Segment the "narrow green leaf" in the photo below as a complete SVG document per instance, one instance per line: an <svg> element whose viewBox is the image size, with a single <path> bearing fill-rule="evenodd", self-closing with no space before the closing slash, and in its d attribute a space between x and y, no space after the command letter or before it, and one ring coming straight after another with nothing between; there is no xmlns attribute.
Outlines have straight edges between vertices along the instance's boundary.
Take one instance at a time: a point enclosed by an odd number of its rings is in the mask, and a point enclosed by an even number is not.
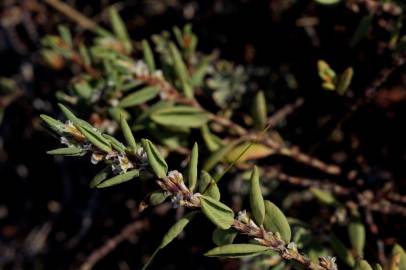
<svg viewBox="0 0 406 270"><path fill-rule="evenodd" d="M139 176L139 170L132 170L125 173L117 175L100 183L101 184L96 185L96 188L103 188L108 187L126 182L131 180Z"/></svg>
<svg viewBox="0 0 406 270"><path fill-rule="evenodd" d="M151 114L151 119L155 122L162 125L171 126L177 126L184 127L197 128L202 126L208 122L209 118L209 114L197 108L193 107L178 105L180 106L176 106L168 108L163 108Z"/></svg>
<svg viewBox="0 0 406 270"><path fill-rule="evenodd" d="M200 130L204 141L206 145L210 152L216 151L217 150L223 145L220 139L211 133L209 129L208 125L203 125Z"/></svg>
<svg viewBox="0 0 406 270"><path fill-rule="evenodd" d="M147 154L149 164L158 178L165 178L168 170L168 166L164 159L161 155L158 150L152 142L146 139L142 139L142 143L143 147Z"/></svg>
<svg viewBox="0 0 406 270"><path fill-rule="evenodd" d="M89 184L89 185L91 188L95 188L98 185L103 181L107 179L107 178L111 173L111 167L109 166L100 171L100 172L96 174Z"/></svg>
<svg viewBox="0 0 406 270"><path fill-rule="evenodd" d="M177 75L180 80L182 85L183 91L186 97L191 98L193 98L193 89L190 84L190 80L187 68L178 49L175 44L171 42L169 45L169 49L171 53L174 63L174 68Z"/></svg>
<svg viewBox="0 0 406 270"><path fill-rule="evenodd" d="M266 125L267 119L267 112L266 101L265 96L263 91L259 91L256 95L254 101L253 112L253 117L255 125L256 128L260 130L264 129Z"/></svg>
<svg viewBox="0 0 406 270"><path fill-rule="evenodd" d="M201 174L199 181L199 192L204 195L208 196L218 201L220 200L220 192L218 187L216 183L212 177L206 171L202 171Z"/></svg>
<svg viewBox="0 0 406 270"><path fill-rule="evenodd" d="M125 24L118 13L118 11L113 7L114 8L110 8L109 13L110 11L110 18L113 30L114 33L119 40L122 41L125 48L128 53L130 53L132 49L131 41L127 30Z"/></svg>
<svg viewBox="0 0 406 270"><path fill-rule="evenodd" d="M339 203L332 194L328 191L323 190L316 188L311 188L310 190L313 195L322 203L326 204L327 205L335 206L339 205Z"/></svg>
<svg viewBox="0 0 406 270"><path fill-rule="evenodd" d="M154 72L155 70L155 65L154 56L150 46L147 40L143 40L142 43L144 57L144 61L145 61L148 67L149 72Z"/></svg>
<svg viewBox="0 0 406 270"><path fill-rule="evenodd" d="M117 151L121 153L125 152L126 148L124 145L115 138L107 134L103 134L102 136L107 139L113 148Z"/></svg>
<svg viewBox="0 0 406 270"><path fill-rule="evenodd" d="M345 94L349 87L351 83L353 76L354 72L352 67L349 67L342 73L337 84L336 91L341 95Z"/></svg>
<svg viewBox="0 0 406 270"><path fill-rule="evenodd" d="M42 114L40 116L43 121L54 131L58 133L59 133L63 132L65 127L63 123L49 116Z"/></svg>
<svg viewBox="0 0 406 270"><path fill-rule="evenodd" d="M131 150L131 151L135 151L137 149L137 145L135 139L131 130L125 118L123 117L120 118L120 123L122 131L124 135L126 141Z"/></svg>
<svg viewBox="0 0 406 270"><path fill-rule="evenodd" d="M321 4L328 5L336 4L340 2L342 0L314 0L317 2Z"/></svg>
<svg viewBox="0 0 406 270"><path fill-rule="evenodd" d="M229 207L222 203L210 197L202 195L200 198L201 206L202 211L209 220L213 222L216 226L222 229L226 229L230 228L234 221L234 212Z"/></svg>
<svg viewBox="0 0 406 270"><path fill-rule="evenodd" d="M254 166L251 177L250 201L251 209L254 219L257 225L261 226L263 224L265 216L265 205L261 190L259 176L259 174L257 166Z"/></svg>
<svg viewBox="0 0 406 270"><path fill-rule="evenodd" d="M60 108L65 117L69 120L77 127L79 127L76 125L80 125L77 117L66 107L63 104L59 103L58 105Z"/></svg>
<svg viewBox="0 0 406 270"><path fill-rule="evenodd" d="M107 153L111 152L112 150L110 142L105 138L97 131L93 130L93 128L90 128L86 126L82 125L77 127L90 142L95 146L101 150Z"/></svg>
<svg viewBox="0 0 406 270"><path fill-rule="evenodd" d="M47 154L54 155L73 156L81 156L85 154L86 152L86 151L80 148L74 147L67 147L65 148L60 148L48 151L47 150Z"/></svg>
<svg viewBox="0 0 406 270"><path fill-rule="evenodd" d="M189 164L188 171L188 185L190 190L193 191L194 191L197 182L198 164L198 147L197 143L195 143L193 148Z"/></svg>
<svg viewBox="0 0 406 270"><path fill-rule="evenodd" d="M289 224L285 216L281 210L274 204L266 199L265 204L265 211L264 228L269 231L276 233L277 231L281 236L282 240L286 242L287 243L289 243L291 238L291 229Z"/></svg>
<svg viewBox="0 0 406 270"><path fill-rule="evenodd" d="M348 232L350 241L353 248L356 253L359 257L363 257L363 252L365 245L365 235L366 237L365 226L361 223L362 222L358 219L351 222L350 223L348 227Z"/></svg>
<svg viewBox="0 0 406 270"><path fill-rule="evenodd" d="M189 223L192 219L196 213L197 212L190 212L177 221L168 231L163 238L159 247L161 249L168 245L171 242L180 234Z"/></svg>
<svg viewBox="0 0 406 270"><path fill-rule="evenodd" d="M128 95L122 99L118 105L119 107L124 108L130 107L138 105L143 104L154 98L159 94L160 90L160 88L155 86L149 86L142 88L142 89Z"/></svg>
<svg viewBox="0 0 406 270"><path fill-rule="evenodd" d="M332 248L337 256L344 262L349 266L352 267L355 265L355 259L348 248L333 234L330 234L330 243Z"/></svg>
<svg viewBox="0 0 406 270"><path fill-rule="evenodd" d="M228 245L220 246L213 249L204 254L206 255L204 256L212 257L216 257L237 258L251 256L255 256L267 251L269 251L272 249L269 247L252 244L230 244Z"/></svg>
<svg viewBox="0 0 406 270"><path fill-rule="evenodd" d="M225 230L218 228L216 228L213 233L212 237L212 241L218 246L226 245L228 244L232 244L234 240L238 233L236 230L230 228L230 229Z"/></svg>

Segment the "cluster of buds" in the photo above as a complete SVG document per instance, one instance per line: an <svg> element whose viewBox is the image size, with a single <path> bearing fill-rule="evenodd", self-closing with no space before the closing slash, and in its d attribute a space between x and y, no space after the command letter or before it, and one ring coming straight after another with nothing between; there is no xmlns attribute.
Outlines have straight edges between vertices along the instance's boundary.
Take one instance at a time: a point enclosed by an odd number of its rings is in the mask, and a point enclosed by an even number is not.
<svg viewBox="0 0 406 270"><path fill-rule="evenodd" d="M175 170L168 172L166 177L157 181L158 185L166 192L171 196L172 202L175 207L183 206L191 208L195 208L200 206L199 193L194 193L187 188L183 180L183 177L181 173Z"/></svg>

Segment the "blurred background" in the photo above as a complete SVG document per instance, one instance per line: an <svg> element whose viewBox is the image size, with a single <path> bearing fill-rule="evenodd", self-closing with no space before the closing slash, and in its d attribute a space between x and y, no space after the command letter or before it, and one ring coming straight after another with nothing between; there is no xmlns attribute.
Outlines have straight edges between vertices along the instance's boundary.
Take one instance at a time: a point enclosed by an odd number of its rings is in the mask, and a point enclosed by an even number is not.
<svg viewBox="0 0 406 270"><path fill-rule="evenodd" d="M106 10L113 5L118 9L133 40L138 41L165 30L190 23L199 39L198 50L205 52L217 51L220 57L247 69L265 70L270 75L257 81L253 75L247 84L258 84L271 94L274 111L302 96L305 103L280 125L279 131L286 140L300 147L302 151L326 161L340 165L347 178L336 177L332 180L344 186L360 187L360 191L368 190L377 197L390 191L405 195L406 185L405 155L406 79L402 55L391 41L402 37L404 12L401 1L341 1L333 5L324 5L315 1L299 0L225 0L187 1L175 0L93 1L67 0L67 4L101 25L107 25ZM58 141L51 137L40 124L39 114L59 115L55 92L65 87L71 78L71 72L64 69L55 70L46 65L41 56L41 38L48 34L56 34L59 23L68 26L79 40L87 41L91 35L67 15L55 9L55 1L25 0L0 0L0 269L78 269L89 256L113 237L123 238L119 245L95 263L94 269L139 269L157 246L162 236L174 221L176 211L166 204L139 214L136 207L144 195L138 183L130 183L105 190L89 190L87 182L97 173L87 160L49 157L45 152L58 146ZM222 261L204 257L203 253L213 246L210 240L212 224L202 217L185 231L185 236L160 253L150 269L252 269L248 261ZM371 213L366 256L385 258L385 245L406 244L405 230L406 200L396 202L400 210L386 215ZM351 91L345 95L323 89L316 62L322 59L339 72L350 66L354 69ZM289 208L288 215L309 222L317 231L323 218L328 219L328 214L311 202L304 201ZM325 177L317 171L297 165L282 157L273 157L267 162L281 165L286 173L319 179ZM300 188L288 185L273 197L281 203L288 192L299 192ZM233 193L232 178L221 186Z"/></svg>

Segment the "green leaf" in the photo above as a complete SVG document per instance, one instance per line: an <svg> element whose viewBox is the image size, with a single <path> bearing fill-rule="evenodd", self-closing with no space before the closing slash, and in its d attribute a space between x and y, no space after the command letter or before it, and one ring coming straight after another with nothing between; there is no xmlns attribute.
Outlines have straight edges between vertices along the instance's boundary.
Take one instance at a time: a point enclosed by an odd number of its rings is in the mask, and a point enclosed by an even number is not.
<svg viewBox="0 0 406 270"><path fill-rule="evenodd" d="M90 85L87 81L83 80L79 82L72 85L73 89L77 95L78 94L81 97L85 99L90 99L93 91Z"/></svg>
<svg viewBox="0 0 406 270"><path fill-rule="evenodd" d="M158 150L152 142L146 139L142 139L142 143L143 147L147 154L149 164L153 170L157 177L162 179L166 177L168 169L168 166L164 159L161 155Z"/></svg>
<svg viewBox="0 0 406 270"><path fill-rule="evenodd" d="M372 268L370 264L365 260L362 260L358 262L355 268L355 270L372 270Z"/></svg>
<svg viewBox="0 0 406 270"><path fill-rule="evenodd" d="M195 143L193 148L189 164L188 171L188 185L190 190L193 191L194 191L197 182L198 164L198 147L197 143Z"/></svg>
<svg viewBox="0 0 406 270"><path fill-rule="evenodd" d="M90 142L95 146L101 150L107 153L111 152L112 150L110 142L107 139L102 136L102 134L92 128L90 128L84 125L80 126L76 126Z"/></svg>
<svg viewBox="0 0 406 270"><path fill-rule="evenodd" d="M209 220L213 222L216 226L222 229L226 229L230 228L234 221L234 212L229 207L222 203L210 197L202 195L200 198L201 206L202 211Z"/></svg>
<svg viewBox="0 0 406 270"><path fill-rule="evenodd" d="M80 148L74 147L68 147L66 148L60 148L48 151L47 150L47 154L54 155L72 156L81 156L85 154L86 152L86 151Z"/></svg>
<svg viewBox="0 0 406 270"><path fill-rule="evenodd" d="M401 246L397 244L393 247L392 251L392 255L399 254L400 254L399 270L406 270L406 253L402 246Z"/></svg>
<svg viewBox="0 0 406 270"><path fill-rule="evenodd" d="M383 270L382 266L379 264L375 264L375 265L374 269L377 270Z"/></svg>
<svg viewBox="0 0 406 270"><path fill-rule="evenodd" d="M113 148L117 151L121 153L125 152L126 148L124 145L115 138L107 134L103 134L102 136L107 139Z"/></svg>
<svg viewBox="0 0 406 270"><path fill-rule="evenodd" d="M193 89L190 84L190 79L187 68L178 49L175 44L171 42L170 44L169 42L169 49L174 62L174 68L177 75L182 85L183 91L186 97L191 98L193 98Z"/></svg>
<svg viewBox="0 0 406 270"><path fill-rule="evenodd" d="M328 5L336 4L340 2L342 0L314 0L317 2L321 4Z"/></svg>
<svg viewBox="0 0 406 270"><path fill-rule="evenodd" d="M154 71L155 71L155 65L154 56L150 46L147 40L143 40L142 43L144 57L144 61L145 61L148 67L148 69L150 73Z"/></svg>
<svg viewBox="0 0 406 270"><path fill-rule="evenodd" d="M256 129L262 130L265 128L267 120L267 109L265 96L263 91L259 91L256 95L254 101L254 103L252 109L253 117Z"/></svg>
<svg viewBox="0 0 406 270"><path fill-rule="evenodd" d="M341 95L345 94L349 87L351 83L353 75L353 69L354 68L350 67L346 69L340 77L338 82L337 84L336 91Z"/></svg>
<svg viewBox="0 0 406 270"><path fill-rule="evenodd" d="M204 141L206 145L210 152L216 151L217 150L223 145L221 139L220 139L211 133L208 126L207 125L203 125L200 130Z"/></svg>
<svg viewBox="0 0 406 270"><path fill-rule="evenodd" d="M65 125L61 122L49 116L42 114L40 116L43 121L54 131L58 133L62 133L64 131L65 127Z"/></svg>
<svg viewBox="0 0 406 270"><path fill-rule="evenodd" d="M161 249L168 245L171 242L180 234L189 223L192 219L196 213L197 212L190 212L177 221L168 231L163 238L159 247Z"/></svg>
<svg viewBox="0 0 406 270"><path fill-rule="evenodd" d="M80 127L79 119L66 107L62 104L59 103L58 105L60 108L65 117L69 120L78 128L79 125Z"/></svg>
<svg viewBox="0 0 406 270"><path fill-rule="evenodd" d="M274 233L278 232L281 236L281 239L286 242L284 243L289 243L291 238L291 229L289 224L285 216L281 210L274 204L266 199L265 204L265 211L264 228L268 231L274 232Z"/></svg>
<svg viewBox="0 0 406 270"><path fill-rule="evenodd" d="M216 257L237 258L251 256L255 256L267 251L269 251L272 249L269 247L252 244L230 244L228 245L220 246L213 249L204 254L206 255L204 256L212 257Z"/></svg>
<svg viewBox="0 0 406 270"><path fill-rule="evenodd" d="M318 188L311 188L310 190L311 192L321 203L332 206L338 206L339 204L339 203L332 194L328 191L322 190Z"/></svg>
<svg viewBox="0 0 406 270"><path fill-rule="evenodd" d="M94 177L89 184L90 187L92 188L96 188L96 186L100 184L103 181L107 179L107 178L111 173L111 167L109 166L102 170L97 174Z"/></svg>
<svg viewBox="0 0 406 270"><path fill-rule="evenodd" d="M352 267L355 265L355 259L348 248L333 234L330 234L330 243L333 250L338 257L349 266Z"/></svg>
<svg viewBox="0 0 406 270"><path fill-rule="evenodd" d="M199 181L199 192L204 195L208 196L218 201L220 200L220 192L218 187L216 183L212 177L206 171L202 171L201 174Z"/></svg>
<svg viewBox="0 0 406 270"><path fill-rule="evenodd" d="M129 54L132 50L132 47L128 32L126 28L125 24L119 15L117 10L113 7L109 10L110 14L110 18L113 30L114 33L119 40L124 43L123 44L125 49Z"/></svg>
<svg viewBox="0 0 406 270"><path fill-rule="evenodd" d="M363 225L359 219L358 219L351 222L350 223L348 227L348 232L350 241L353 248L356 253L359 257L363 257L363 252L365 245L365 236L366 234L364 225Z"/></svg>
<svg viewBox="0 0 406 270"><path fill-rule="evenodd" d="M159 190L151 193L149 197L149 201L151 205L158 205L164 202L169 195L167 192L160 190Z"/></svg>
<svg viewBox="0 0 406 270"><path fill-rule="evenodd" d="M227 245L228 244L232 244L238 232L235 230L230 228L230 229L225 230L217 228L213 231L212 240L217 246Z"/></svg>
<svg viewBox="0 0 406 270"><path fill-rule="evenodd" d="M124 135L126 141L131 150L131 151L135 151L137 149L137 145L135 139L131 130L125 118L123 117L120 118L120 123L122 131Z"/></svg>
<svg viewBox="0 0 406 270"><path fill-rule="evenodd" d="M208 159L205 162L203 166L203 168L205 171L209 171L225 157L239 142L238 140L230 143L229 143L222 147L218 150L210 155Z"/></svg>
<svg viewBox="0 0 406 270"><path fill-rule="evenodd" d="M255 221L257 225L261 226L263 224L265 216L265 205L261 190L260 182L259 178L259 174L257 166L254 166L254 168L252 172L250 183L251 183L250 194L250 200L251 210Z"/></svg>
<svg viewBox="0 0 406 270"><path fill-rule="evenodd" d="M139 176L139 170L132 170L125 173L117 175L100 183L101 184L96 185L96 188L103 188L108 187L132 180L134 178Z"/></svg>
<svg viewBox="0 0 406 270"><path fill-rule="evenodd" d="M209 114L199 109L194 107L184 106L178 105L180 106L176 106L168 108L163 108L151 114L151 119L155 122L162 125L171 126L177 126L184 127L197 128L202 126L208 122L209 118Z"/></svg>
<svg viewBox="0 0 406 270"><path fill-rule="evenodd" d="M128 95L122 99L118 105L119 107L124 108L130 107L138 105L143 104L155 98L160 92L160 88L156 86L148 86Z"/></svg>

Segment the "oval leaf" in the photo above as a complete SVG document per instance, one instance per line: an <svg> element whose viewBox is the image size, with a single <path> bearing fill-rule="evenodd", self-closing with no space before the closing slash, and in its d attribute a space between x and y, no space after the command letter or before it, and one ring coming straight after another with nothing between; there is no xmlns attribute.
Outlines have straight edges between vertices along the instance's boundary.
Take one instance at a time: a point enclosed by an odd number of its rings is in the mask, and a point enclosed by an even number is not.
<svg viewBox="0 0 406 270"><path fill-rule="evenodd" d="M168 166L164 159L159 152L152 142L146 139L143 139L142 142L143 147L147 154L149 164L153 170L156 175L157 176L162 179L163 178L165 178L168 170Z"/></svg>
<svg viewBox="0 0 406 270"><path fill-rule="evenodd" d="M196 212L192 212L187 214L177 221L168 231L163 238L159 247L161 249L163 248L175 239L184 229L187 226L194 216Z"/></svg>
<svg viewBox="0 0 406 270"><path fill-rule="evenodd" d="M260 226L263 224L265 216L265 206L264 201L261 190L258 169L255 165L251 176L250 201L251 209L255 222Z"/></svg>
<svg viewBox="0 0 406 270"><path fill-rule="evenodd" d="M120 103L118 105L119 107L124 108L130 107L142 104L154 98L158 95L160 91L159 87L153 86L148 86L144 88L128 95L122 99Z"/></svg>
<svg viewBox="0 0 406 270"><path fill-rule="evenodd" d="M193 191L195 188L197 181L197 177L198 167L197 169L198 163L198 147L197 143L195 143L193 148L189 164L188 171L188 185L190 190Z"/></svg>
<svg viewBox="0 0 406 270"><path fill-rule="evenodd" d="M363 252L365 245L365 236L366 234L364 225L359 221L357 220L358 221L353 221L349 224L348 228L348 232L351 244L354 250L359 257L363 257Z"/></svg>
<svg viewBox="0 0 406 270"><path fill-rule="evenodd" d="M217 228L213 231L212 240L217 246L227 245L228 244L232 244L234 240L237 235L237 231L233 229L221 230L223 229Z"/></svg>
<svg viewBox="0 0 406 270"><path fill-rule="evenodd" d="M153 121L157 123L162 125L173 126L188 127L195 128L200 127L207 123L209 119L209 114L197 108L186 106L176 106L168 108L164 108L155 112L150 116Z"/></svg>
<svg viewBox="0 0 406 270"><path fill-rule="evenodd" d="M60 148L48 151L47 150L47 154L54 155L73 156L81 156L85 154L86 152L86 151L80 148L74 147L67 147L65 148Z"/></svg>
<svg viewBox="0 0 406 270"><path fill-rule="evenodd" d="M104 181L97 185L96 188L103 188L108 187L132 180L134 177L138 177L139 175L139 170L132 170L122 174L120 174Z"/></svg>
<svg viewBox="0 0 406 270"><path fill-rule="evenodd" d="M226 229L230 228L234 221L234 212L229 207L222 203L210 197L206 196L201 196L200 199L201 204L201 208L206 217L211 221L218 227L222 229Z"/></svg>
<svg viewBox="0 0 406 270"><path fill-rule="evenodd" d="M131 150L134 151L137 149L137 145L135 139L131 130L126 120L122 115L120 118L120 123L122 131L124 135L126 141Z"/></svg>
<svg viewBox="0 0 406 270"><path fill-rule="evenodd" d="M216 183L212 177L206 171L202 171L201 174L199 181L199 192L204 195L208 196L218 201L220 200L220 192L218 187Z"/></svg>
<svg viewBox="0 0 406 270"><path fill-rule="evenodd" d="M217 247L205 253L205 256L214 257L215 257L237 258L242 257L253 256L258 255L264 252L271 250L271 248L269 247L259 245L251 244L229 244L231 245L226 245Z"/></svg>
<svg viewBox="0 0 406 270"><path fill-rule="evenodd" d="M291 238L291 229L289 224L285 216L281 210L274 204L271 202L267 200L266 202L265 200L265 215L264 224L263 224L266 230L276 233L277 231L281 236L282 240L283 240L287 243L289 243Z"/></svg>

